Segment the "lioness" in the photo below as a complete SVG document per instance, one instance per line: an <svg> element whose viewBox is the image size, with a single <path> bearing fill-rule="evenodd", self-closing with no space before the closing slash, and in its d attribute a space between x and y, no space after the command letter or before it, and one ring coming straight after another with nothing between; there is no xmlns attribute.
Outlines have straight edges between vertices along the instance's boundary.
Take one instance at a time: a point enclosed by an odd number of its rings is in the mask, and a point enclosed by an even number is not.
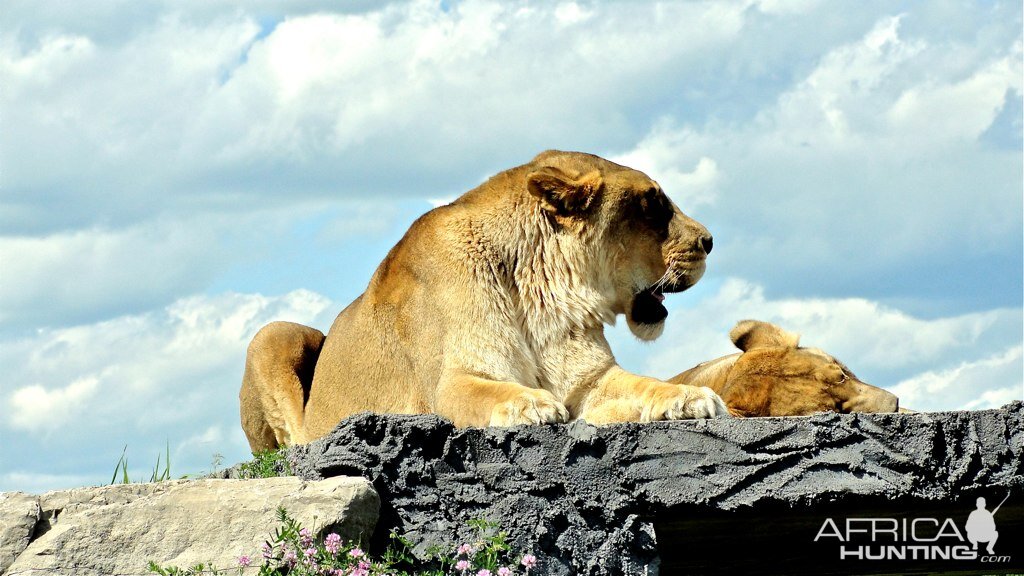
<svg viewBox="0 0 1024 576"><path fill-rule="evenodd" d="M860 381L848 368L833 357L819 349L799 347L799 336L786 331L775 325L753 320L743 320L730 331L730 339L742 352L703 363L668 380L680 384L709 387L720 395L734 416L779 416L804 415L822 411L849 412L893 412L898 410L898 398L887 391Z"/></svg>
<svg viewBox="0 0 1024 576"><path fill-rule="evenodd" d="M377 268L365 292L339 314L325 339L319 331L295 324L275 323L263 328L250 344L240 396L243 428L254 450L310 441L330 431L345 416L362 411L393 413L438 413L460 426L492 426L560 422L581 417L592 423L710 417L729 414L722 400L708 388L676 385L626 372L616 364L602 328L623 313L633 334L646 341L661 335L667 313L663 294L686 290L701 278L713 239L704 226L684 215L648 175L590 154L548 150L522 166L503 171L451 203L422 215Z"/></svg>

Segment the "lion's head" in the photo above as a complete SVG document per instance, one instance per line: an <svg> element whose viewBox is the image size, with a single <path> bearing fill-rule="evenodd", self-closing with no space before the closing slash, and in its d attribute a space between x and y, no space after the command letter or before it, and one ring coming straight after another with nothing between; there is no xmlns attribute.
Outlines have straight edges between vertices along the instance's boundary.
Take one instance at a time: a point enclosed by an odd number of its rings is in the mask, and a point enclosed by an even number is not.
<svg viewBox="0 0 1024 576"><path fill-rule="evenodd" d="M657 182L641 172L589 154L571 152L549 151L538 155L528 167L527 189L539 202L541 209L563 234L569 234L581 239L588 248L591 274L595 276L601 292L615 314L625 314L629 328L639 339L650 340L661 335L668 312L663 303L666 293L680 292L693 286L704 274L706 257L712 248L712 237L704 226L685 215L668 197Z"/></svg>
<svg viewBox="0 0 1024 576"><path fill-rule="evenodd" d="M848 412L893 412L898 410L898 398L893 394L859 380L851 370L832 356L819 349L798 347L799 337L772 324L751 320L745 320L737 324L730 333L733 343L744 352L737 357L718 392L733 413L745 416L774 416L805 415L823 411Z"/></svg>

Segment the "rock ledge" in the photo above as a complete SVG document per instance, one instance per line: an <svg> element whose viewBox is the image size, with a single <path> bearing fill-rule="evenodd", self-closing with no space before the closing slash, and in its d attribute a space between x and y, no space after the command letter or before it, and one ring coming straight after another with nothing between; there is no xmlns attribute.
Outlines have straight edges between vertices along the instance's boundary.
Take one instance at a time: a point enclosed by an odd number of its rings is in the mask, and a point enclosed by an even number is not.
<svg viewBox="0 0 1024 576"><path fill-rule="evenodd" d="M689 557L721 547L727 554L740 524L755 527L745 538L770 541L756 526L780 517L805 518L807 525L789 527L805 549L826 514L833 516L874 509L905 513L945 506L966 516L978 495L1001 496L1011 489L1020 496L998 516L1003 527L1019 516L1024 504L1024 403L1017 401L997 410L908 414L821 414L808 417L701 420L595 427L585 423L512 428L458 429L440 417L362 414L345 419L331 434L308 445L294 447L289 454L295 473L310 481L340 475L363 476L371 481L384 502L375 537L379 540L393 528L405 533L421 552L435 544L447 544L470 537L465 521L479 516L499 522L516 549L535 553L542 561L540 574L635 574L674 573L683 566L712 573L711 564ZM726 562L722 571L733 571L745 565Z"/></svg>

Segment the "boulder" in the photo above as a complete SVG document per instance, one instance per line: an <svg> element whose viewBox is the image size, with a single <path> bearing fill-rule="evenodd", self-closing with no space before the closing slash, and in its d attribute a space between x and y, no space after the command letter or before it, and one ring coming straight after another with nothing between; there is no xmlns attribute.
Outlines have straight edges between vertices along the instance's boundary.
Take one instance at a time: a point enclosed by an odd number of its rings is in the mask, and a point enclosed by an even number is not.
<svg viewBox="0 0 1024 576"><path fill-rule="evenodd" d="M822 520L865 512L911 518L916 514L968 515L979 495L997 503L1011 489L1015 494L999 514L1001 542L1012 542L1024 513L1024 404L1017 401L997 410L907 414L821 414L803 417L699 420L595 426L579 421L570 424L458 430L448 421L433 415L355 415L343 421L330 435L289 451L293 471L308 480L359 474L372 481L384 503L374 539L379 543L391 528L405 533L421 556L432 545L450 546L473 537L466 520L480 517L499 522L515 550L537 554L542 574L633 574L718 573L822 571L822 562L836 563L836 548L813 543ZM907 565L846 564L852 573L906 572ZM991 565L937 565L923 569L970 571ZM805 552L820 555L780 567ZM1024 554L1016 555L1013 566L1024 567Z"/></svg>
<svg viewBox="0 0 1024 576"><path fill-rule="evenodd" d="M41 511L38 496L15 492L0 493L0 573L4 572L25 549L30 543L35 527L41 516Z"/></svg>
<svg viewBox="0 0 1024 576"><path fill-rule="evenodd" d="M38 497L38 521L34 527L35 537L6 570L9 576L145 574L150 560L162 566L189 567L202 562L221 568L235 568L239 556L246 553L258 559L260 547L278 525L276 510L282 505L295 520L321 534L332 530L348 540L361 539L373 531L380 504L378 495L364 478L336 477L321 481L306 481L293 477L248 480L182 480L154 483L118 485L51 492Z"/></svg>

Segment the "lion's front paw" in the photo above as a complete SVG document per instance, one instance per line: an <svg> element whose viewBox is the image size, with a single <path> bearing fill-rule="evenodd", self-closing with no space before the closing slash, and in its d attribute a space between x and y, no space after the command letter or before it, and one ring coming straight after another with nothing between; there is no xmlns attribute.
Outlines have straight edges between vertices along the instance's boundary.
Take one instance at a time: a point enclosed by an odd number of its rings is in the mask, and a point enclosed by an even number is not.
<svg viewBox="0 0 1024 576"><path fill-rule="evenodd" d="M565 406L561 403L548 391L534 389L525 389L522 393L511 400L499 403L493 407L489 426L511 426L521 424L563 423L568 421L569 413Z"/></svg>
<svg viewBox="0 0 1024 576"><path fill-rule="evenodd" d="M641 421L646 422L661 420L668 420L698 418L712 418L720 416L730 416L727 406L717 394L708 387L699 387L684 385L667 385L651 391L648 398L644 398L644 405L641 415Z"/></svg>

